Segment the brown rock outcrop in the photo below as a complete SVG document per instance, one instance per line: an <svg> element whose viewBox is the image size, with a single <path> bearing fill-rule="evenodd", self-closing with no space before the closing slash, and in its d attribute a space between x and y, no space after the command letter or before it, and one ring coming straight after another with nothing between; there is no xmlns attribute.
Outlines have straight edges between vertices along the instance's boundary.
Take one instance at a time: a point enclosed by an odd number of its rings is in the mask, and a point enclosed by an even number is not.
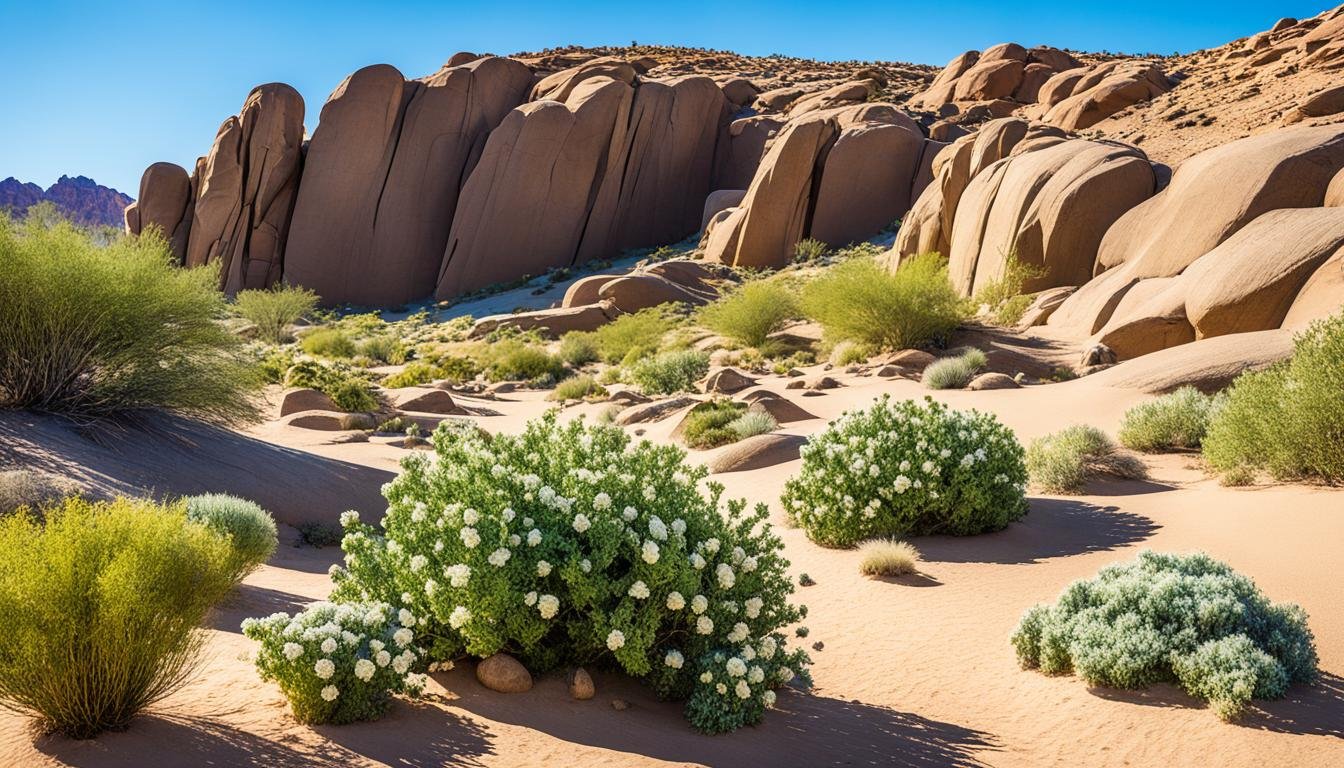
<svg viewBox="0 0 1344 768"><path fill-rule="evenodd" d="M155 226L168 241L175 257L180 261L185 257L194 209L193 183L186 170L174 163L158 162L147 167L142 176L137 201L126 208L124 214L127 233L136 235Z"/></svg>
<svg viewBox="0 0 1344 768"><path fill-rule="evenodd" d="M777 134L785 123L775 117L759 115L735 120L729 125L726 137L720 141L714 167L713 188L718 189L744 189L749 186L769 143Z"/></svg>
<svg viewBox="0 0 1344 768"><path fill-rule="evenodd" d="M962 105L1006 99L1021 103L1035 102L1042 87L1058 73L1084 66L1067 52L1047 47L1039 47L1028 50L1014 43L1003 43L988 48L984 52L968 51L950 61L932 82L927 89L910 100L909 106L914 109L939 112L949 105ZM955 112L960 110L955 106L948 109Z"/></svg>
<svg viewBox="0 0 1344 768"><path fill-rule="evenodd" d="M1129 106L1150 99L1171 89L1172 83L1157 65L1139 61L1122 60L1099 65L1088 70L1067 89L1062 84L1050 91L1051 98L1058 98L1067 90L1067 95L1056 102L1044 116L1045 121L1070 131L1086 129Z"/></svg>

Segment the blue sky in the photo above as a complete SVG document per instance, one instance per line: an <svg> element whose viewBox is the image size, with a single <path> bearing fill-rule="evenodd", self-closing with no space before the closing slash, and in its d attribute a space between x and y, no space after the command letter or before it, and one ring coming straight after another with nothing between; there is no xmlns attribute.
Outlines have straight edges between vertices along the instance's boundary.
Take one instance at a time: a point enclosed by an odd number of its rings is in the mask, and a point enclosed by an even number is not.
<svg viewBox="0 0 1344 768"><path fill-rule="evenodd" d="M1167 53L1209 47L1262 30L1284 15L1305 18L1330 7L1331 0L1171 0L1159 6L1135 6L1122 0L1058 2L1032 0L792 1L530 3L525 1L324 3L230 1L226 3L42 0L0 0L0 30L5 64L0 83L0 174L49 186L60 174L83 174L135 196L141 171L152 161L166 160L189 166L208 150L220 121L237 111L253 84L280 80L296 87L305 97L309 131L315 126L322 102L346 74L369 63L391 62L410 78L428 74L459 49L505 53L570 44L664 43L736 50L748 54L779 53L825 59L885 59L941 65L960 52L1008 40L1089 50Z"/></svg>

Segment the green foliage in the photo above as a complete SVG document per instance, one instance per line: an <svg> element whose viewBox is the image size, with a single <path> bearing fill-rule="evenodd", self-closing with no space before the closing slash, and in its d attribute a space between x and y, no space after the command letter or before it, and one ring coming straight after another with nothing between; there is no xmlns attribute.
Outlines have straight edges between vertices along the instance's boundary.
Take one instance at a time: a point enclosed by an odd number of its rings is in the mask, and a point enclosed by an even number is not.
<svg viewBox="0 0 1344 768"><path fill-rule="evenodd" d="M387 376L382 383L384 387L392 389L422 385L434 381L438 376L438 368L429 362L415 361L406 365L401 371Z"/></svg>
<svg viewBox="0 0 1344 768"><path fill-rule="evenodd" d="M229 540L233 555L233 577L235 582L240 581L268 559L274 552L278 542L276 525L270 514L252 501L224 494L206 494L186 498L187 519L205 526Z"/></svg>
<svg viewBox="0 0 1344 768"><path fill-rule="evenodd" d="M1002 326L1012 326L1017 324L1032 301L1032 296L1021 293L1029 281L1042 277L1046 273L1042 267L1021 262L1014 250L1008 254L1003 273L999 278L988 281L975 294L971 303L978 307L986 307L988 312L987 318L993 323Z"/></svg>
<svg viewBox="0 0 1344 768"><path fill-rule="evenodd" d="M1133 450L1152 452L1199 448L1212 418L1225 402L1224 396L1209 396L1192 387L1187 386L1153 400L1134 406L1126 412L1117 436L1121 444Z"/></svg>
<svg viewBox="0 0 1344 768"><path fill-rule="evenodd" d="M379 433L392 434L398 434L402 433L411 425L416 423L402 416L395 416L380 423L375 431Z"/></svg>
<svg viewBox="0 0 1344 768"><path fill-rule="evenodd" d="M289 701L296 720L306 724L339 724L379 719L389 707L392 694L419 695L427 681L425 675L411 671L420 661L424 650L414 646L416 617L404 609L398 612L385 603L367 602L340 604L319 601L293 617L281 612L262 619L246 619L241 626L246 636L261 643L255 663L262 679L276 681Z"/></svg>
<svg viewBox="0 0 1344 768"><path fill-rule="evenodd" d="M1243 374L1227 392L1227 404L1213 416L1203 443L1204 456L1212 467L1221 472L1246 477L1261 469L1278 479L1308 479L1334 484L1344 483L1344 392L1344 314L1314 324L1297 338L1293 358L1265 371Z"/></svg>
<svg viewBox="0 0 1344 768"><path fill-rule="evenodd" d="M565 364L578 368L599 360L601 356L594 333L588 332L572 331L564 335L561 339L557 353L559 357Z"/></svg>
<svg viewBox="0 0 1344 768"><path fill-rule="evenodd" d="M104 248L94 244L87 233L63 223L46 228L35 221L19 226L0 215L0 408L21 408L68 414L80 418L107 417L143 409L166 409L221 423L253 418L258 414L251 396L261 384L252 358L241 341L217 321L226 311L224 296L217 291L215 270L175 268L167 242L155 234L119 238Z"/></svg>
<svg viewBox="0 0 1344 768"><path fill-rule="evenodd" d="M1076 425L1033 441L1027 452L1026 465L1032 484L1048 492L1067 494L1081 494L1087 481L1099 474L1131 479L1141 479L1147 476L1146 466L1135 457L1118 450L1117 446L1105 433L1090 425Z"/></svg>
<svg viewBox="0 0 1344 768"><path fill-rule="evenodd" d="M652 358L641 360L629 367L626 374L629 380L645 394L668 394L693 390L695 382L707 373L709 366L709 354L698 350L684 349L664 352Z"/></svg>
<svg viewBox="0 0 1344 768"><path fill-rule="evenodd" d="M653 307L634 313L620 316L615 320L600 327L594 332L593 339L602 360L611 364L621 363L629 358L633 360L653 354L659 347L665 334L677 325L675 318L667 311L659 307Z"/></svg>
<svg viewBox="0 0 1344 768"><path fill-rule="evenodd" d="M302 336L300 345L304 352L315 357L342 358L349 358L354 356L358 350L355 341L344 331L338 328L330 327L321 327L312 330Z"/></svg>
<svg viewBox="0 0 1344 768"><path fill-rule="evenodd" d="M347 568L335 570L336 599L382 600L425 617L417 632L433 660L508 652L536 673L576 665L615 668L649 683L660 697L687 700L686 713L695 727L714 733L758 722L774 700L773 688L804 672L808 659L801 650L788 650L781 630L804 615L787 601L792 591L779 538L771 531L765 504L750 511L742 500L724 501L717 483L700 490L707 471L686 463L683 450L644 441L634 445L621 428L558 422L554 410L516 436L442 427L433 435L437 461L419 455L403 459L403 473L384 489L390 507L379 526L360 524L353 512L345 516Z"/></svg>
<svg viewBox="0 0 1344 768"><path fill-rule="evenodd" d="M564 365L557 356L551 354L541 347L531 345L521 340L511 339L498 342L490 346L491 358L485 372L490 381L527 381L542 380L557 381L565 375Z"/></svg>
<svg viewBox="0 0 1344 768"><path fill-rule="evenodd" d="M277 344L289 341L289 327L311 313L317 308L318 296L312 291L301 287L286 285L277 285L269 290L242 290L235 296L233 309L236 313L253 324L257 330L259 338Z"/></svg>
<svg viewBox="0 0 1344 768"><path fill-rule="evenodd" d="M779 426L776 420L769 412L759 408L749 408L728 425L728 429L735 433L737 439L744 439L755 435L768 433L774 431Z"/></svg>
<svg viewBox="0 0 1344 768"><path fill-rule="evenodd" d="M360 374L355 372L346 365L328 365L315 360L301 360L293 365L287 373L285 381L287 386L314 388L326 394L339 409L349 412L365 412L375 410L379 403L371 384Z"/></svg>
<svg viewBox="0 0 1344 768"><path fill-rule="evenodd" d="M827 244L819 240L810 238L799 241L795 246L794 251L794 261L800 263L808 263L821 260L829 251Z"/></svg>
<svg viewBox="0 0 1344 768"><path fill-rule="evenodd" d="M548 398L559 401L572 400L579 400L597 397L604 397L607 393L604 387L598 384L592 376L586 375L582 375L565 380L558 385Z"/></svg>
<svg viewBox="0 0 1344 768"><path fill-rule="evenodd" d="M23 513L0 519L0 605L4 606L7 641L0 659L0 704L35 719L40 729L88 739L105 730L124 729L136 714L176 690L192 671L205 637L199 627L211 605L232 587L232 554L228 542L204 527L188 521L182 507L126 500L100 504L72 496L59 506L46 509L44 523Z"/></svg>
<svg viewBox="0 0 1344 768"><path fill-rule="evenodd" d="M872 350L867 346L850 341L842 341L834 346L829 356L829 361L833 366L841 367L856 363L866 362L872 354Z"/></svg>
<svg viewBox="0 0 1344 768"><path fill-rule="evenodd" d="M288 371L294 363L294 352L292 348L279 348L263 346L253 346L254 351L258 354L257 369L263 381L269 384L283 384Z"/></svg>
<svg viewBox="0 0 1344 768"><path fill-rule="evenodd" d="M1228 720L1237 716L1252 699L1281 698L1289 685L1309 682L1316 677L1317 657L1305 613L1295 605L1269 603L1251 580L1204 554L1163 554L1144 551L1135 562L1106 566L1092 579L1073 582L1053 606L1038 605L1027 612L1012 639L1020 664L1053 675L1075 673L1092 686L1140 688L1159 682L1175 682L1193 696L1209 701L1217 715Z"/></svg>
<svg viewBox="0 0 1344 768"><path fill-rule="evenodd" d="M987 356L979 349L971 348L957 356L939 359L927 366L922 373L921 382L924 386L934 389L960 389L966 387L975 376L987 363Z"/></svg>
<svg viewBox="0 0 1344 768"><path fill-rule="evenodd" d="M409 356L409 351L399 339L389 334L380 334L365 339L357 344L357 355L385 364L398 365L405 363Z"/></svg>
<svg viewBox="0 0 1344 768"><path fill-rule="evenodd" d="M703 308L698 315L700 323L719 334L751 347L761 346L770 334L782 328L799 314L798 302L792 292L778 283L764 280L754 280L746 283L739 288Z"/></svg>
<svg viewBox="0 0 1344 768"><path fill-rule="evenodd" d="M885 395L866 410L848 412L803 446L801 472L786 483L781 502L790 521L802 527L813 541L828 546L847 547L872 537L938 534L966 535L1001 529L1026 513L1024 452L1012 432L991 415L974 411L955 411L926 397L924 404L909 400L894 403Z"/></svg>
<svg viewBox="0 0 1344 768"><path fill-rule="evenodd" d="M963 318L962 302L948 279L946 264L936 253L910 258L894 272L889 272L871 258L856 258L842 262L803 287L802 304L805 313L822 325L828 337L836 341L850 340L878 348L904 349L943 338L958 326Z"/></svg>
<svg viewBox="0 0 1344 768"><path fill-rule="evenodd" d="M746 405L725 399L715 399L697 405L688 412L683 423L683 435L688 446L695 448L706 449L734 442L741 438L731 426L746 412Z"/></svg>
<svg viewBox="0 0 1344 768"><path fill-rule="evenodd" d="M298 524L297 529L303 542L311 546L319 548L340 544L343 536L343 531L341 527L332 523L320 521L306 521Z"/></svg>

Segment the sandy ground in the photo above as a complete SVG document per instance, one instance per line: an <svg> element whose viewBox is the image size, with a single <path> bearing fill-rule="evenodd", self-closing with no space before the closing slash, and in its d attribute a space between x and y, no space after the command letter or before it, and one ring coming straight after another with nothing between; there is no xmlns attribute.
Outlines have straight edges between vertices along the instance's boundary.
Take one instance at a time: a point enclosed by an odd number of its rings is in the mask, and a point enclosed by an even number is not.
<svg viewBox="0 0 1344 768"><path fill-rule="evenodd" d="M820 549L796 530L782 530L794 574L806 572L818 582L795 596L810 607L808 643L825 643L814 655L814 691L786 694L761 726L714 738L692 732L675 704L660 703L632 680L596 674L598 697L588 702L572 701L560 676L541 678L531 693L511 695L489 692L476 682L469 665L436 676L428 701L398 702L380 722L313 729L295 723L276 687L259 682L247 658L252 644L237 631L244 617L297 608L329 591L326 567L340 557L339 549L299 548L292 529L271 563L253 574L211 622L208 660L195 680L122 732L83 742L30 735L19 716L0 715L0 764L18 766L450 765L967 766L1319 766L1344 764L1344 598L1336 560L1344 542L1344 491L1295 486L1227 489L1201 475L1193 456L1151 457L1152 481L1097 484L1086 497L1032 497L1030 514L1001 533L965 538L915 539L926 561L919 575L893 582L860 577L854 552ZM1292 691L1239 724L1226 724L1178 690L1164 685L1144 692L1093 690L1075 678L1052 678L1017 668L1008 638L1023 611L1110 562L1130 559L1142 548L1176 551L1205 550L1254 578L1273 600L1299 602L1311 616L1324 674L1321 684ZM1126 408L1147 396L1079 381L1016 390L938 393L939 400L995 412L1025 441L1074 423L1090 423L1113 432ZM916 382L841 375L843 387L807 398L770 377L761 385L790 397L819 418L787 425L786 432L809 435L846 409L862 406L884 391L903 398L928 394ZM329 435L273 426L260 427L251 437L355 465L390 471L405 450L381 443L330 444ZM767 502L782 525L778 496L785 480L798 469L797 462L717 477L733 494ZM550 406L539 393L519 393L489 404L498 415L478 418L491 431L512 431ZM676 421L672 419L645 427L650 439L664 439ZM601 406L585 404L565 413L595 413ZM292 492L302 497L305 478L296 475ZM613 697L631 703L623 712L611 708Z"/></svg>

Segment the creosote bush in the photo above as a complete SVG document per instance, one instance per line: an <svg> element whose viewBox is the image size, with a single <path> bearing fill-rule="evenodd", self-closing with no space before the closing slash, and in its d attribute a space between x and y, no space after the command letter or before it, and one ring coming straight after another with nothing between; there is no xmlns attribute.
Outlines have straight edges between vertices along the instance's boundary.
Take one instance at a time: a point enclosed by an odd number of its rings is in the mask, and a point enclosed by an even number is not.
<svg viewBox="0 0 1344 768"><path fill-rule="evenodd" d="M336 406L345 412L365 412L375 410L378 406L378 399L370 383L364 378L367 374L357 372L346 364L325 364L315 360L310 359L297 362L286 372L285 385L292 387L303 387L317 389L330 397Z"/></svg>
<svg viewBox="0 0 1344 768"><path fill-rule="evenodd" d="M734 442L741 437L729 426L737 421L746 411L746 405L726 399L714 399L695 406L688 412L683 423L683 436L688 446L695 448L706 449Z"/></svg>
<svg viewBox="0 0 1344 768"><path fill-rule="evenodd" d="M601 360L610 364L632 362L655 353L661 345L663 337L677 325L677 320L663 307L653 307L619 317L595 330L592 338Z"/></svg>
<svg viewBox="0 0 1344 768"><path fill-rule="evenodd" d="M1242 374L1228 391L1226 404L1212 418L1203 443L1203 455L1214 469L1227 475L1248 476L1262 470L1281 480L1305 479L1334 484L1344 483L1344 362L1344 313L1318 322L1297 337L1293 358L1264 371Z"/></svg>
<svg viewBox="0 0 1344 768"><path fill-rule="evenodd" d="M397 611L385 603L365 602L339 604L318 602L294 616L281 612L265 618L245 620L241 626L246 636L261 643L255 663L262 679L276 681L290 703L295 718L305 724L340 724L377 719L385 713L394 694L420 695L428 678L414 670L421 665L424 650L414 645L416 617L405 609ZM452 668L451 662L433 665L433 670Z"/></svg>
<svg viewBox="0 0 1344 768"><path fill-rule="evenodd" d="M560 401L571 400L579 400L605 396L607 392L605 388L598 384L591 375L581 375L566 380L558 384L553 392L549 395L548 399Z"/></svg>
<svg viewBox="0 0 1344 768"><path fill-rule="evenodd" d="M175 266L165 239L154 234L118 238L105 247L96 245L87 233L64 223L46 227L34 218L21 226L0 215L0 408L21 408L66 414L81 419L108 417L146 409L165 409L213 421L226 422L255 418L257 410L251 396L261 384L254 359L240 340L217 321L227 313L214 268L184 269Z"/></svg>
<svg viewBox="0 0 1344 768"><path fill-rule="evenodd" d="M187 519L183 507L136 501L93 502L73 496L44 512L44 522L22 513L0 519L0 605L4 606L7 641L0 659L0 704L35 719L42 730L87 739L105 730L125 728L136 714L176 690L191 672L205 637L199 627L211 605L232 587L233 555L226 539Z"/></svg>
<svg viewBox="0 0 1344 768"><path fill-rule="evenodd" d="M751 347L757 347L765 343L770 334L781 329L791 320L799 315L797 300L792 292L778 283L764 280L753 280L703 308L699 315L700 323L719 334Z"/></svg>
<svg viewBox="0 0 1344 768"><path fill-rule="evenodd" d="M403 472L383 490L390 506L379 527L360 523L353 512L344 517L346 567L334 570L336 600L381 600L420 617L416 632L432 660L508 652L536 673L574 665L618 669L645 681L662 697L686 701L686 715L700 731L719 732L758 722L775 700L775 688L805 674L806 654L787 648L782 629L805 615L787 601L792 590L779 538L770 530L765 504L749 510L743 500L725 501L718 484L699 487L707 471L685 462L685 452L673 446L631 442L623 429L572 422L561 426L554 411L528 424L521 435L486 435L442 425L433 437L437 460L421 454L403 459Z"/></svg>
<svg viewBox="0 0 1344 768"><path fill-rule="evenodd" d="M492 351L492 358L485 372L490 381L536 381L553 383L563 377L566 372L563 364L558 357L537 346L531 345L521 340L507 339L494 343Z"/></svg>
<svg viewBox="0 0 1344 768"><path fill-rule="evenodd" d="M1014 251L1008 254L1002 275L985 283L974 295L972 304L987 309L987 319L996 325L1005 326L1016 325L1032 302L1032 295L1022 293L1024 288L1029 281L1042 277L1045 273L1042 267L1022 262Z"/></svg>
<svg viewBox="0 0 1344 768"><path fill-rule="evenodd" d="M254 325L260 339L278 344L289 340L289 327L311 313L317 308L318 296L313 291L296 286L278 285L268 290L244 290L237 293L234 300L234 311Z"/></svg>
<svg viewBox="0 0 1344 768"><path fill-rule="evenodd" d="M274 552L278 542L276 525L270 514L253 502L226 494L206 494L186 498L187 519L203 525L228 539L232 549L234 565L233 574L235 583L240 581L268 559Z"/></svg>
<svg viewBox="0 0 1344 768"><path fill-rule="evenodd" d="M920 558L919 552L907 542L889 538L878 538L862 542L857 547L860 557L860 573L871 576L888 577L907 575L916 571Z"/></svg>
<svg viewBox="0 0 1344 768"><path fill-rule="evenodd" d="M984 352L974 347L958 355L939 359L927 366L922 373L921 382L925 386L932 389L960 389L966 387L980 370L987 364L988 358Z"/></svg>
<svg viewBox="0 0 1344 768"><path fill-rule="evenodd" d="M781 502L790 521L803 528L812 540L827 546L848 547L872 537L941 534L966 535L1001 529L1026 513L1024 453L1015 436L992 415L974 411L955 411L926 397L924 404L910 400L895 402L885 395L867 409L845 413L803 447L801 472L786 483Z"/></svg>
<svg viewBox="0 0 1344 768"><path fill-rule="evenodd" d="M641 360L628 367L626 374L628 380L646 394L668 394L693 390L695 382L708 372L709 356L707 352L690 349L664 351L651 358Z"/></svg>
<svg viewBox="0 0 1344 768"><path fill-rule="evenodd" d="M575 368L579 368L600 359L601 355L593 332L572 331L567 333L561 338L557 353L562 362Z"/></svg>
<svg viewBox="0 0 1344 768"><path fill-rule="evenodd" d="M1012 639L1021 666L1054 675L1074 673L1095 687L1142 688L1157 682L1175 682L1193 696L1209 701L1217 716L1232 720L1254 699L1280 698L1290 685L1311 682L1316 676L1317 656L1305 613L1295 605L1269 603L1251 580L1204 554L1167 554L1144 551L1135 562L1107 566L1092 579L1073 582L1053 606L1039 605L1027 611Z"/></svg>
<svg viewBox="0 0 1344 768"><path fill-rule="evenodd" d="M1137 457L1119 450L1116 444L1102 431L1089 425L1076 425L1033 441L1027 452L1026 464L1032 484L1048 492L1067 494L1081 494L1087 481L1098 475L1105 475L1125 479L1143 479L1147 477L1146 467Z"/></svg>
<svg viewBox="0 0 1344 768"><path fill-rule="evenodd" d="M1129 449L1147 452L1157 452L1199 448L1212 417L1223 404L1224 397L1206 395L1195 388L1187 386L1153 400L1134 406L1126 412L1117 436L1120 443Z"/></svg>
<svg viewBox="0 0 1344 768"><path fill-rule="evenodd" d="M331 327L321 327L312 330L302 336L300 340L300 346L305 353L317 357L340 358L352 358L358 351L355 341L343 329Z"/></svg>
<svg viewBox="0 0 1344 768"><path fill-rule="evenodd" d="M963 303L949 280L945 261L936 254L925 254L909 259L894 272L889 272L872 258L855 258L839 264L803 286L802 305L805 314L819 322L828 336L835 341L848 340L866 344L874 348L905 349L945 337L963 321Z"/></svg>

